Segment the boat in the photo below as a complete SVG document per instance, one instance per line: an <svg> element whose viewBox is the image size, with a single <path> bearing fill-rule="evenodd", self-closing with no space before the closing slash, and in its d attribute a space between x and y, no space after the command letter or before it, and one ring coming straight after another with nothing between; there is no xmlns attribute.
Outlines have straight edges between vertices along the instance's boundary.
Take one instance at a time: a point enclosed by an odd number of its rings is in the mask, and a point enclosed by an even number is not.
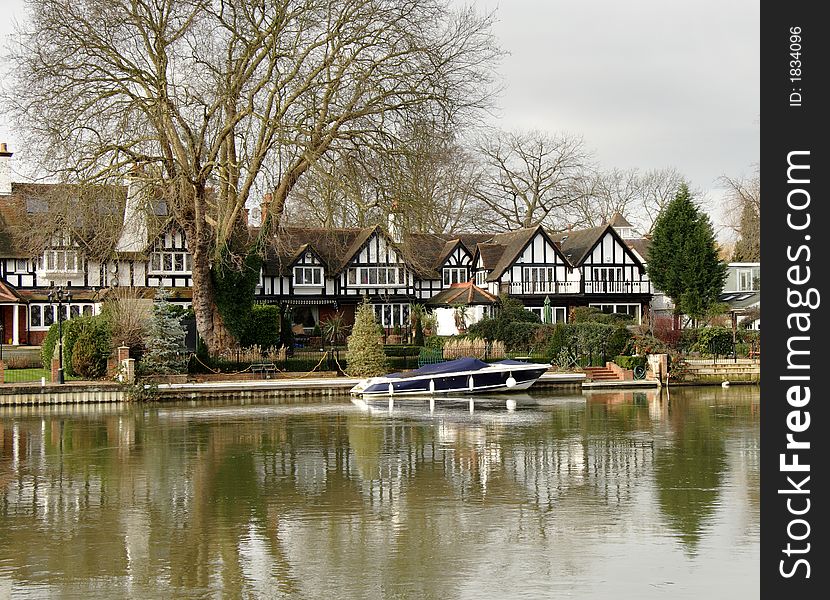
<svg viewBox="0 0 830 600"><path fill-rule="evenodd" d="M531 363L508 359L492 363L488 363L472 357L466 357L440 363L427 365L414 370L365 379L361 381L351 389L351 393L365 398L399 396L426 396L436 394L472 394L484 392L512 392L528 389L549 368L549 364Z"/></svg>

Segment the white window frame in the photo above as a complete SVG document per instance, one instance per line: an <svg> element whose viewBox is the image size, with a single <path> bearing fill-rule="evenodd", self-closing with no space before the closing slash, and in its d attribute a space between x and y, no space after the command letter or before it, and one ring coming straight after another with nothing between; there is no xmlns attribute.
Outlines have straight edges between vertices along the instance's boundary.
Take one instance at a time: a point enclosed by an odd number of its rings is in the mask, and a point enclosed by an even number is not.
<svg viewBox="0 0 830 600"><path fill-rule="evenodd" d="M739 269L737 272L737 291L753 291L754 284L754 280L753 273L752 269ZM746 281L743 279L746 278Z"/></svg>
<svg viewBox="0 0 830 600"><path fill-rule="evenodd" d="M19 258L14 260L14 273L26 273L30 272L31 266L29 259L21 259Z"/></svg>
<svg viewBox="0 0 830 600"><path fill-rule="evenodd" d="M183 275L190 274L192 270L192 256L187 250L159 250L151 253L148 265L148 274L154 275L165 274L176 274ZM181 264L181 268L177 268L177 262Z"/></svg>
<svg viewBox="0 0 830 600"><path fill-rule="evenodd" d="M29 305L29 331L46 331L55 323L57 323L57 305L53 305L48 303L34 303ZM65 322L77 316L92 316L97 314L95 304L90 302L73 302L69 305L63 305L64 316L63 321ZM37 312L40 324L34 325L32 315ZM46 314L50 315L51 322L46 324ZM78 313L73 316L76 311Z"/></svg>
<svg viewBox="0 0 830 600"><path fill-rule="evenodd" d="M483 270L478 270L475 275L475 283L477 287L483 287L487 285L487 271Z"/></svg>
<svg viewBox="0 0 830 600"><path fill-rule="evenodd" d="M603 307L611 306L611 313L623 313L628 314L634 317L634 321L637 325L642 323L642 306L637 303L609 302L597 302L595 303L589 303L589 307L597 308L604 312ZM634 307L634 312L633 316L628 310L617 310L621 307Z"/></svg>
<svg viewBox="0 0 830 600"><path fill-rule="evenodd" d="M592 273L592 281L597 282L620 282L625 281L624 271L623 267L617 266L610 267L608 266L598 267L594 266ZM609 278L608 276L609 273L613 273L615 277Z"/></svg>
<svg viewBox="0 0 830 600"><path fill-rule="evenodd" d="M321 287L323 284L323 268L319 266L305 265L298 265L293 268L294 285L297 287Z"/></svg>
<svg viewBox="0 0 830 600"><path fill-rule="evenodd" d="M443 285L448 287L456 283L466 283L469 279L469 269L466 267L445 267L442 269L443 273Z"/></svg>
<svg viewBox="0 0 830 600"><path fill-rule="evenodd" d="M359 267L349 267L347 277L348 285L355 287L406 287L406 274L404 268L399 266L361 266Z"/></svg>
<svg viewBox="0 0 830 600"><path fill-rule="evenodd" d="M58 249L46 249L43 256L43 270L48 272L57 273L80 273L82 269L82 260L77 249L62 248Z"/></svg>
<svg viewBox="0 0 830 600"><path fill-rule="evenodd" d="M376 321L385 329L393 329L399 325L404 332L409 327L410 315L410 303L387 303L383 304L371 304L374 311Z"/></svg>

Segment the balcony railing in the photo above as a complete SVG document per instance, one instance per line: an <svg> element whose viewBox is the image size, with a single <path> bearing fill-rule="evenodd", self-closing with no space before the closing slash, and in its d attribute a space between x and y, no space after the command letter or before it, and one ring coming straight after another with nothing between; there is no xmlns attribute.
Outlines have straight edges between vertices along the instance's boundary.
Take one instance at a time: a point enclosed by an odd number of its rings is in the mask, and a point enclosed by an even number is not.
<svg viewBox="0 0 830 600"><path fill-rule="evenodd" d="M584 291L578 281L536 281L534 282L514 282L510 284L509 294L516 295L581 294L647 294L652 293L650 281L584 281Z"/></svg>
<svg viewBox="0 0 830 600"><path fill-rule="evenodd" d="M510 293L514 295L549 294L578 294L580 291L579 281L568 281L564 282L558 281L537 281L533 282L511 282Z"/></svg>
<svg viewBox="0 0 830 600"><path fill-rule="evenodd" d="M589 294L646 294L651 293L651 285L649 281L585 281L584 293Z"/></svg>

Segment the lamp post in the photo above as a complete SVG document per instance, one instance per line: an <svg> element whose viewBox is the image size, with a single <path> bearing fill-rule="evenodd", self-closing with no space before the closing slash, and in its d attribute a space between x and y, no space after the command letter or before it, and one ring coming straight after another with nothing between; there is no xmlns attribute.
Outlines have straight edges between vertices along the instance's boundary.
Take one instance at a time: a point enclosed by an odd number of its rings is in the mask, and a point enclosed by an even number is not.
<svg viewBox="0 0 830 600"><path fill-rule="evenodd" d="M59 329L58 351L59 357L58 383L63 385L64 381L63 359L62 336L63 306L69 306L71 302L71 292L65 292L61 286L56 287L52 287L47 295L50 305L57 305L57 317Z"/></svg>

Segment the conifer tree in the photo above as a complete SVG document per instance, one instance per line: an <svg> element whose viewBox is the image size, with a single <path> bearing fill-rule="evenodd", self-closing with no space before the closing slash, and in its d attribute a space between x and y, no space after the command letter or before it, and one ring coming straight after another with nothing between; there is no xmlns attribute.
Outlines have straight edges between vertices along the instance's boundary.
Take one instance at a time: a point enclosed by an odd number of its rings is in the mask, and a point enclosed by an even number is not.
<svg viewBox="0 0 830 600"><path fill-rule="evenodd" d="M147 332L146 343L146 351L141 360L143 370L149 374L175 374L185 372L187 365L187 351L185 345L185 332L181 322L181 316L178 312L176 307L168 301L169 293L166 289L160 287L157 291Z"/></svg>
<svg viewBox="0 0 830 600"><path fill-rule="evenodd" d="M648 259L648 274L655 287L668 295L675 302L675 314L685 314L696 320L704 315L717 301L726 277L726 264L719 259L714 232L708 216L695 205L687 185L682 183L675 197L660 214L655 224Z"/></svg>
<svg viewBox="0 0 830 600"><path fill-rule="evenodd" d="M357 377L368 377L384 375L389 371L383 345L382 335L376 322L372 306L366 300L357 308L355 322L347 342L347 366L349 375Z"/></svg>

